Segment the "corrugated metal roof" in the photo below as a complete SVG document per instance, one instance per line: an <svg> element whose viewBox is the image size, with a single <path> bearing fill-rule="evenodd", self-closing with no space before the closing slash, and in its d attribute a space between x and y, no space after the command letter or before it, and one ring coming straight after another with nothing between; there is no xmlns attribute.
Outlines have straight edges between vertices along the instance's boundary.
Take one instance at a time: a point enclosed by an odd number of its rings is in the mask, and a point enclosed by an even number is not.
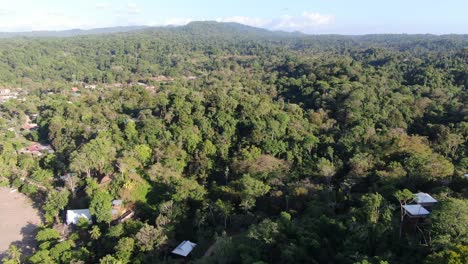
<svg viewBox="0 0 468 264"><path fill-rule="evenodd" d="M174 254L175 254L186 257L193 249L196 245L196 244L191 242L187 240L188 241L184 241L177 246L172 252Z"/></svg>
<svg viewBox="0 0 468 264"><path fill-rule="evenodd" d="M416 194L415 195L415 199L414 199L416 203L420 204L421 203L437 203L438 201L428 194L426 193L420 192Z"/></svg>
<svg viewBox="0 0 468 264"><path fill-rule="evenodd" d="M67 210L66 215L66 221L67 225L73 224L77 224L80 218L84 218L88 219L89 222L93 222L92 221L91 215L89 209L80 209L78 210Z"/></svg>
<svg viewBox="0 0 468 264"><path fill-rule="evenodd" d="M430 214L430 212L425 209L425 208L418 204L414 205L404 205L403 207L407 213L408 213L413 216L426 216Z"/></svg>

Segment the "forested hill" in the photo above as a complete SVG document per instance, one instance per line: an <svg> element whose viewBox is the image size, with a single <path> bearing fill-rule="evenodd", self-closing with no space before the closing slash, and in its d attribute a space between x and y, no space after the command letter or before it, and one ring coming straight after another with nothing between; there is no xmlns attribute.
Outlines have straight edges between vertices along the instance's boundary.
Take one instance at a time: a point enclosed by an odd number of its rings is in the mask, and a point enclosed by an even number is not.
<svg viewBox="0 0 468 264"><path fill-rule="evenodd" d="M0 40L0 186L10 186L31 197L44 216L44 224L35 238L38 246L31 255L20 258L26 263L280 263L409 264L468 263L468 241L468 35L424 35L313 36L297 33L274 32L231 23L195 22L181 27L149 28L128 32L67 37L8 38ZM170 252L186 239L198 244L185 259ZM63 217L70 209L89 209L89 215L67 226ZM3 263L18 263L20 252L12 246L3 259ZM421 202L417 197L436 199L437 203Z"/></svg>
<svg viewBox="0 0 468 264"><path fill-rule="evenodd" d="M243 56L255 56L262 67L274 60L283 60L288 56L305 57L317 57L325 53L345 56L349 58L366 57L367 63L400 63L403 59L405 64L424 63L411 60L411 56L443 56L439 52L462 59L459 55L465 52L468 35L450 35L444 36L422 35L389 35L343 36L333 35L313 36L296 33L274 32L233 23L201 22L193 22L185 26L151 28L122 33L79 36L67 38L17 38L0 40L0 84L9 85L18 85L25 82L34 82L39 83L81 81L88 83L128 82L157 75L181 76L191 74L199 74L204 71L207 63L214 63L230 56L230 60L236 60Z"/></svg>

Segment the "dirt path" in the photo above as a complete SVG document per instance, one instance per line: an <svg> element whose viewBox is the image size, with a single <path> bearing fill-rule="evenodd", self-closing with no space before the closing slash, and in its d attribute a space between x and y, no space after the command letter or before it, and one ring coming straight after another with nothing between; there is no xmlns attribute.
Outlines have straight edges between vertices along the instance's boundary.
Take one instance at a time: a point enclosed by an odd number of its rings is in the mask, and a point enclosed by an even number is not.
<svg viewBox="0 0 468 264"><path fill-rule="evenodd" d="M37 210L33 208L32 203L29 198L22 194L17 192L13 192L8 188L0 187L0 260L1 260L5 252L11 244L14 244L21 248L25 255L29 255L35 247L34 238L37 231L37 227L41 222L40 216Z"/></svg>

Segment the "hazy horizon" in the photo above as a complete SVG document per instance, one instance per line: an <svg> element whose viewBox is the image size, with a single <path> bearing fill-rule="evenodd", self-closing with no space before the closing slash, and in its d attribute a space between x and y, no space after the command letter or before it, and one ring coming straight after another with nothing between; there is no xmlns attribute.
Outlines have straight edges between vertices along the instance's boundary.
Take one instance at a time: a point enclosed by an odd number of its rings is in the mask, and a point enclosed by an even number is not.
<svg viewBox="0 0 468 264"><path fill-rule="evenodd" d="M437 1L433 0L425 1L420 0L408 1L399 0L376 3L370 0L349 1L341 0L326 1L322 0L309 1L303 0L291 0L287 2L262 0L256 1L239 0L234 3L227 3L210 0L191 2L177 0L169 2L142 0L124 1L126 0L108 1L85 0L78 2L66 2L55 0L34 1L30 0L19 0L6 3L0 8L0 32L62 31L76 29L84 30L114 27L184 25L193 21L235 22L261 28L291 32L296 31L309 34L329 34L352 35L377 34L464 34L468 33L468 16L464 13L468 8L468 1L458 0Z"/></svg>

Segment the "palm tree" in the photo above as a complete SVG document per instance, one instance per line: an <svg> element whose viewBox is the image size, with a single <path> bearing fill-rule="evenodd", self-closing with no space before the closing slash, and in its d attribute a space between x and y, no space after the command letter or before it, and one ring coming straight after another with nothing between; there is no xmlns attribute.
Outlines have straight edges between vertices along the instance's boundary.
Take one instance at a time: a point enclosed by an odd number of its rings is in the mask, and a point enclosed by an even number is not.
<svg viewBox="0 0 468 264"><path fill-rule="evenodd" d="M92 239L95 240L99 239L100 235L101 237L101 232L98 226L96 225L95 224L89 232Z"/></svg>
<svg viewBox="0 0 468 264"><path fill-rule="evenodd" d="M3 258L2 261L4 263L16 264L20 264L21 262L20 260L22 253L21 249L14 245L11 245L8 250L7 253L7 254L9 258Z"/></svg>

